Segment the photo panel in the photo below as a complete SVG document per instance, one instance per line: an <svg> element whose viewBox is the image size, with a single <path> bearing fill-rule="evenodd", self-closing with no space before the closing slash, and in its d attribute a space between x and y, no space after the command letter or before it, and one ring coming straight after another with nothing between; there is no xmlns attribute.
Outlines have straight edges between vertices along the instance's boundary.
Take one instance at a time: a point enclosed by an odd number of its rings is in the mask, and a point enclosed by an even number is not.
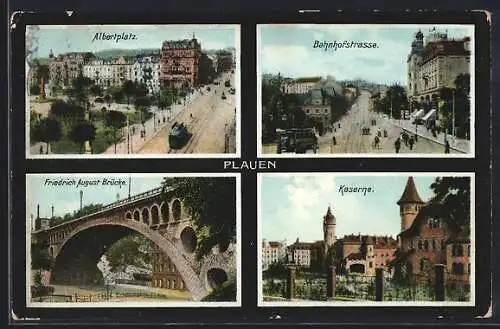
<svg viewBox="0 0 500 329"><path fill-rule="evenodd" d="M26 174L26 306L35 308L124 307L241 307L241 219L240 176L236 174L81 174Z"/></svg>
<svg viewBox="0 0 500 329"><path fill-rule="evenodd" d="M26 25L25 93L26 109L26 157L36 159L69 158L120 158L236 157L240 154L240 25L220 24L148 25L130 24L126 25Z"/></svg>
<svg viewBox="0 0 500 329"><path fill-rule="evenodd" d="M474 158L474 129L475 45L474 24L258 24L257 29L257 96L258 154L263 157L458 157Z"/></svg>
<svg viewBox="0 0 500 329"><path fill-rule="evenodd" d="M469 173L324 173L260 173L258 179L258 305L268 307L371 307L376 306L405 307L470 307L475 305L475 174Z"/></svg>

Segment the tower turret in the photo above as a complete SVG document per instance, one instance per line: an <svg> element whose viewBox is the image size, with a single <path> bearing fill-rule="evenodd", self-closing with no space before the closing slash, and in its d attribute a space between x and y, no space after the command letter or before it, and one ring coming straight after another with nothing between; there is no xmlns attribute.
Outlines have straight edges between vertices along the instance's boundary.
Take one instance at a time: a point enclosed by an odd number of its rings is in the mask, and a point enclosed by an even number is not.
<svg viewBox="0 0 500 329"><path fill-rule="evenodd" d="M410 176L407 181L404 191L401 197L397 203L400 207L401 227L401 231L408 229L412 224L420 209L424 203L420 197L418 193L412 176Z"/></svg>
<svg viewBox="0 0 500 329"><path fill-rule="evenodd" d="M333 215L331 211L331 207L329 206L327 210L327 212L323 218L324 244L325 242L325 252L327 252L330 247L334 245L335 241L336 227L336 219L334 215Z"/></svg>

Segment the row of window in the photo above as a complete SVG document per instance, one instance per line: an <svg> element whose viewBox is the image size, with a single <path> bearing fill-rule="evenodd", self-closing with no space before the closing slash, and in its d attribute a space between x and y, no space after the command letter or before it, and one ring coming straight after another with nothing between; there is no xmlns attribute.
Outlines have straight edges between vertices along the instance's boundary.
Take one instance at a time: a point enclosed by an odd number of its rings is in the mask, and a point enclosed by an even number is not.
<svg viewBox="0 0 500 329"><path fill-rule="evenodd" d="M465 253L464 246L460 244L455 244L453 245L452 246L452 256L455 257L460 257L465 256ZM467 256L471 257L470 256L470 245L467 245Z"/></svg>
<svg viewBox="0 0 500 329"><path fill-rule="evenodd" d="M306 113L309 114L313 113L318 114L320 114L320 111L326 114L328 114L329 113L328 108L324 108L326 109L317 109L313 110L309 109L306 109Z"/></svg>
<svg viewBox="0 0 500 329"><path fill-rule="evenodd" d="M465 267L463 263L452 263L452 267L451 270L453 274L464 274ZM467 273L470 273L471 271L471 263L467 264Z"/></svg>
<svg viewBox="0 0 500 329"><path fill-rule="evenodd" d="M179 281L179 285L177 288L176 283L178 282L174 279L170 280L171 279L164 279L166 280L161 279L157 279L154 281L154 285L157 287L171 289L184 289L184 283L181 279L181 281Z"/></svg>
<svg viewBox="0 0 500 329"><path fill-rule="evenodd" d="M428 240L426 239L424 240L418 240L417 245L417 249L420 251L428 251L443 250L444 248L444 240L442 239L439 241L435 239ZM410 246L412 249L415 248L413 239L410 242Z"/></svg>

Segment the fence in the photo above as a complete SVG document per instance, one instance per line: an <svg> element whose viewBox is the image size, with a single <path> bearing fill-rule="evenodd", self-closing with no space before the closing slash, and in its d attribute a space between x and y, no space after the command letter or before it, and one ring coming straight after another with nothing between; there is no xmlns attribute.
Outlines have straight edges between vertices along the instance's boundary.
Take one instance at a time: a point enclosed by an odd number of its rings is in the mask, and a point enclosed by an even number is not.
<svg viewBox="0 0 500 329"><path fill-rule="evenodd" d="M54 294L36 298L40 302L94 302L111 301L115 301L121 298L137 298L135 297L145 298L164 299L168 298L166 294L148 293L139 293L119 292L107 293L103 293L89 294L80 294L76 293L71 295Z"/></svg>
<svg viewBox="0 0 500 329"><path fill-rule="evenodd" d="M445 276L444 265L436 265L433 270L433 276L423 277L414 277L412 283L405 283L394 279L380 268L376 270L376 275L372 276L357 274L350 274L340 275L335 273L335 267L331 267L327 274L300 272L297 275L295 267L289 267L288 277L272 278L263 281L263 295L271 298L275 297L288 299L319 300L339 299L346 300L387 301L468 301L470 297L470 285L468 281L448 278L449 274Z"/></svg>

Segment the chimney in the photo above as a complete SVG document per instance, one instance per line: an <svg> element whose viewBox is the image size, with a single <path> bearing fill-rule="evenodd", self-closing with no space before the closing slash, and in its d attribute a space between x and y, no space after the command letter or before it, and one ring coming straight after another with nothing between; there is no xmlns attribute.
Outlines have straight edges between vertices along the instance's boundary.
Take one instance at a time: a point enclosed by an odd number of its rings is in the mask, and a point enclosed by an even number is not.
<svg viewBox="0 0 500 329"><path fill-rule="evenodd" d="M54 218L54 207L52 204L51 211L51 218Z"/></svg>
<svg viewBox="0 0 500 329"><path fill-rule="evenodd" d="M40 212L39 209L40 211L40 206L41 205L37 204L37 219L40 218Z"/></svg>

